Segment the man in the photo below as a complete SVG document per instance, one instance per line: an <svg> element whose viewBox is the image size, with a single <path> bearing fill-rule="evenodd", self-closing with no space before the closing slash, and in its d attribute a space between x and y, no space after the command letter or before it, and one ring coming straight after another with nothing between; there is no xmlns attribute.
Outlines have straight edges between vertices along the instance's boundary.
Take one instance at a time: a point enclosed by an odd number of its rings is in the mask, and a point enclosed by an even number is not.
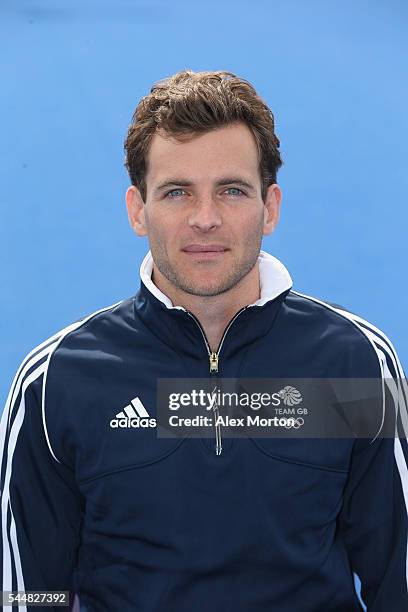
<svg viewBox="0 0 408 612"><path fill-rule="evenodd" d="M76 591L86 611L134 612L349 612L362 609L354 587L353 573L359 575L363 600L371 612L407 610L407 444L404 438L341 439L226 438L218 425L212 437L158 437L155 425L158 378L274 378L391 378L401 391L394 396L397 419L405 423L406 388L401 365L390 341L373 325L341 308L293 291L291 277L281 261L260 250L262 236L272 233L278 221L282 193L275 180L281 161L272 113L248 82L227 72L181 72L156 85L138 105L126 139L126 162L132 184L125 195L129 220L137 235L149 237L150 250L140 267L141 285L137 295L76 321L32 351L24 361L11 388L1 425L2 461L2 510L3 590Z"/></svg>

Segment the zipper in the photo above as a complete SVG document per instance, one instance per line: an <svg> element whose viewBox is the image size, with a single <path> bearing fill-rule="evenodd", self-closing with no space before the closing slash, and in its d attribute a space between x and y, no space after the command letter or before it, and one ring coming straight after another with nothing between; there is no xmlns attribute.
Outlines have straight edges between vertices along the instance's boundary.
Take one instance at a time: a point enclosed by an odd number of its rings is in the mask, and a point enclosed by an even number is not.
<svg viewBox="0 0 408 612"><path fill-rule="evenodd" d="M224 331L220 342L217 351L211 351L204 329L198 319L189 311L183 308L183 309L197 324L201 332L207 351L209 359L209 370L210 374L217 375L219 371L219 355L223 345L226 336L231 326L241 313L248 308L248 305L238 311L230 321ZM222 452L222 447L221 426L217 422L219 414L218 406L216 403L213 409L215 422L215 452L218 457Z"/></svg>

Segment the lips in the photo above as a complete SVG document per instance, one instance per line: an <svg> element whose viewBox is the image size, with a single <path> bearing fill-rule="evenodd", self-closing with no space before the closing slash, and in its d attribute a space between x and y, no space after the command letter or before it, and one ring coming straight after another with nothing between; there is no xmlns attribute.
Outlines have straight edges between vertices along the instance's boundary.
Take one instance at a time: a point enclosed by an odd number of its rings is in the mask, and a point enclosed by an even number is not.
<svg viewBox="0 0 408 612"><path fill-rule="evenodd" d="M195 253L218 252L223 252L229 249L221 245L205 245L193 244L185 247L182 250L189 253Z"/></svg>

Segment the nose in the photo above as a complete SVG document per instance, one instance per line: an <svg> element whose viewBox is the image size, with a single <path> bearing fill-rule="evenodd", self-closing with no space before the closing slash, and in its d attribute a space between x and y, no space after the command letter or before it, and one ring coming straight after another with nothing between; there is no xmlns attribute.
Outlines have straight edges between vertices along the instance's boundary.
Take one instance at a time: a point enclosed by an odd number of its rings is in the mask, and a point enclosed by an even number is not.
<svg viewBox="0 0 408 612"><path fill-rule="evenodd" d="M190 215L189 216L188 223L190 227L198 229L201 231L206 232L221 225L222 221L219 209L217 205L210 196L196 202Z"/></svg>

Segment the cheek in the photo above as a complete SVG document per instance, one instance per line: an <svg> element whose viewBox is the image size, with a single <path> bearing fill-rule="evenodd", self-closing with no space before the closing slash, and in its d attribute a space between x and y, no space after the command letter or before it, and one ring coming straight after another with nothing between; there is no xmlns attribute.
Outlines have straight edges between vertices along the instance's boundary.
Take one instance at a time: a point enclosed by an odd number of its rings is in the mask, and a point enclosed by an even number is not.
<svg viewBox="0 0 408 612"><path fill-rule="evenodd" d="M166 245L166 248L171 247L177 235L179 226L176 222L174 214L169 214L165 211L151 210L145 214L146 226L150 240L156 243L159 247Z"/></svg>
<svg viewBox="0 0 408 612"><path fill-rule="evenodd" d="M247 211L246 214L242 215L239 220L239 231L238 238L242 238L256 235L262 232L264 224L264 209L257 209L255 210Z"/></svg>

